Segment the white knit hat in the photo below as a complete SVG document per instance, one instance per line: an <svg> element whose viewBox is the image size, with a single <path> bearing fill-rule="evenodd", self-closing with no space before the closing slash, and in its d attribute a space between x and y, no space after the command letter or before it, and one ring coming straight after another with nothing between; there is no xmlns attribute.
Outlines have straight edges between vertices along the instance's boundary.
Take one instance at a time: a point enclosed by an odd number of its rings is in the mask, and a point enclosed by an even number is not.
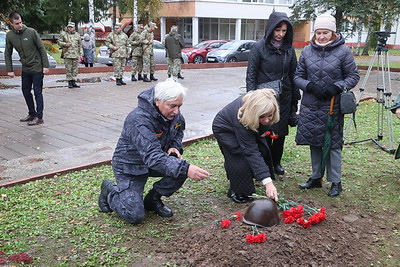
<svg viewBox="0 0 400 267"><path fill-rule="evenodd" d="M331 15L327 14L322 14L316 18L314 25L314 31L321 29L326 29L336 32L336 22L335 18Z"/></svg>

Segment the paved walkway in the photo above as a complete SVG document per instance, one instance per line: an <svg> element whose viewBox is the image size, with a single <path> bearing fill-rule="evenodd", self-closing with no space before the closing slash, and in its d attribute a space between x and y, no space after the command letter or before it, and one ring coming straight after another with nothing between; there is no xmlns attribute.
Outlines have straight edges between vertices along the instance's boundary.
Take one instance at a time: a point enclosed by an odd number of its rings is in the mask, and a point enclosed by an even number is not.
<svg viewBox="0 0 400 267"><path fill-rule="evenodd" d="M126 86L116 86L114 81L110 79L113 73L88 73L77 76L85 81L80 83L81 88L67 89L64 75L49 75L44 78L44 95L45 103L44 118L45 124L38 126L29 126L18 121L28 113L20 88L20 76L12 79L3 77L0 82L11 87L0 91L0 186L20 180L81 166L85 166L110 160L120 133L125 117L137 104L137 94L157 83L130 82L130 73L125 73ZM185 79L180 82L189 89L186 100L182 108L182 112L187 122L187 128L185 134L185 140L211 135L211 123L215 115L221 108L244 92L246 67L234 67L232 68L206 69L187 69L183 71ZM362 98L376 96L376 85L380 77L378 73L372 72L367 81ZM400 92L400 73L392 73L392 89L395 96ZM162 80L166 78L166 70L161 70L156 72L156 77ZM359 93L358 89L364 83L365 71L360 71L362 77L354 92Z"/></svg>
<svg viewBox="0 0 400 267"><path fill-rule="evenodd" d="M137 104L137 94L157 83L130 82L130 73L125 74L126 86L116 86L114 81L110 79L112 73L79 74L79 78L89 81L97 81L90 83L80 83L81 88L67 89L64 75L56 75L46 76L44 82L44 95L45 103L44 118L45 124L37 126L28 126L24 123L19 122L19 118L27 115L27 109L20 88L20 76L12 79L2 78L1 83L17 87L0 91L0 186L8 182L83 165L110 160L120 133L125 117ZM187 125L185 136L186 140L211 134L211 122L217 112L225 105L243 93L239 88L245 85L245 76L246 68L242 67L231 68L183 70L184 79L180 82L189 89L186 100L182 108L182 114L186 117ZM158 71L155 76L162 80L167 76L165 71Z"/></svg>

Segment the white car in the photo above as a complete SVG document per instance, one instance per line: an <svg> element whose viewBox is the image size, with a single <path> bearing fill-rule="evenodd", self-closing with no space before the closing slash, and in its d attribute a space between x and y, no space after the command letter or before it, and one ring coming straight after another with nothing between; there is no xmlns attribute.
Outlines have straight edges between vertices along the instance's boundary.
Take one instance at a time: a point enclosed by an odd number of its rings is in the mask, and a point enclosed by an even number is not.
<svg viewBox="0 0 400 267"><path fill-rule="evenodd" d="M6 37L6 32L0 31L0 69L5 69L5 55ZM13 68L16 69L20 69L22 68L22 64L21 64L19 55L15 49L14 50L12 56ZM56 62L54 58L48 54L49 66L51 68L55 68L56 66Z"/></svg>
<svg viewBox="0 0 400 267"><path fill-rule="evenodd" d="M154 56L155 64L167 64L165 46L160 42L156 40L154 40L153 45ZM112 66L112 58L109 57L109 51L107 47L106 46L103 46L99 47L99 53L97 57L97 61L101 64L105 64L109 66ZM181 63L183 64L187 64L188 62L188 58L186 54L182 52L181 55ZM128 60L127 65L131 65L131 60Z"/></svg>

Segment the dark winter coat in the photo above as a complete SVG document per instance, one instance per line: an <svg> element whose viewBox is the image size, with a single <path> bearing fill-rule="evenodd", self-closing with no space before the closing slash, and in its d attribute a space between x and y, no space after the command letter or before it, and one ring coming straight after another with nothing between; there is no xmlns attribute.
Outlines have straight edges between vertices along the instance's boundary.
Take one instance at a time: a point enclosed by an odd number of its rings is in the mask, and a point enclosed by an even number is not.
<svg viewBox="0 0 400 267"><path fill-rule="evenodd" d="M264 38L253 45L250 51L246 79L246 87L247 91L256 90L258 85L267 82L283 78L283 84L282 93L279 98L280 114L280 121L271 128L277 135L288 135L288 126L290 118L294 119L297 108L298 101L301 97L298 89L294 84L293 80L297 63L295 52L292 46L293 38L293 27L289 19L285 13L277 12L272 13L266 26ZM286 22L287 26L287 32L284 38L282 47L278 49L271 44L275 28L282 22Z"/></svg>
<svg viewBox="0 0 400 267"><path fill-rule="evenodd" d="M170 148L177 148L182 154L183 150L182 140L185 127L185 122L184 117L180 114L176 115L172 121L167 120L158 110L154 103L154 87L141 93L138 97L138 106L129 114L125 120L121 135L119 139L114 153L112 162L114 168L127 174L138 175L148 174L150 169L156 171L165 176L177 177L181 175L187 175L189 164L184 160L169 156L166 152Z"/></svg>
<svg viewBox="0 0 400 267"><path fill-rule="evenodd" d="M261 125L259 132L255 132L243 126L239 121L237 117L238 111L243 103L241 96L223 108L216 116L213 121L212 128L214 135L217 140L219 145L224 147L228 151L233 154L243 154L249 165L256 180L261 180L268 177L274 178L274 174L269 171L272 166L267 165L260 151L259 146L260 144L264 146L266 151L269 151L268 145L264 137L260 137L267 129L266 127ZM225 157L229 157L227 154Z"/></svg>
<svg viewBox="0 0 400 267"><path fill-rule="evenodd" d="M354 58L348 46L344 45L345 42L340 33L338 38L333 42L325 47L321 47L314 42L304 48L298 63L295 78L296 85L303 91L296 140L297 144L302 145L323 146L325 135L325 130L330 103L330 99L324 100L320 100L306 90L308 83L313 82L322 88L333 84L343 89L351 89L355 87L360 79ZM334 124L332 136L331 148L341 148L343 144L343 135L344 115L340 113L340 94L336 94L334 102L333 116Z"/></svg>
<svg viewBox="0 0 400 267"><path fill-rule="evenodd" d="M171 31L165 38L165 41L164 41L166 49L166 56L171 59L177 59L181 58L181 51L185 44L184 40L180 34Z"/></svg>
<svg viewBox="0 0 400 267"><path fill-rule="evenodd" d="M49 63L46 50L37 32L32 28L26 27L24 24L22 30L18 31L12 29L7 33L6 38L5 60L7 72L13 72L12 58L13 48L17 51L20 57L20 61L22 65L22 71L30 73L42 72L44 68L49 68Z"/></svg>

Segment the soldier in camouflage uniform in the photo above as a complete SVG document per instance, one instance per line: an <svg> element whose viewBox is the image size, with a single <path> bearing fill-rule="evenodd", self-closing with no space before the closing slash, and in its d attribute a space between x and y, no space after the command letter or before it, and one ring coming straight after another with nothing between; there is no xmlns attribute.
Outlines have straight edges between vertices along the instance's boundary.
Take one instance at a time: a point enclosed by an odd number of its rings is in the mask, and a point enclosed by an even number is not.
<svg viewBox="0 0 400 267"><path fill-rule="evenodd" d="M141 34L141 38L143 46L143 75L144 73L143 81L146 82L156 81L159 80L154 77L155 70L155 66L153 48L154 33L153 32L155 28L157 28L156 24L152 22L150 22L145 28L143 32ZM146 76L150 73L150 79Z"/></svg>
<svg viewBox="0 0 400 267"><path fill-rule="evenodd" d="M131 47L132 65L132 70L131 79L132 81L143 80L142 74L143 70L143 58L142 56L143 52L142 43L140 38L144 27L143 26L142 24L138 24L135 32L132 33L128 40L128 44L129 43ZM137 72L138 74L138 79L135 78Z"/></svg>
<svg viewBox="0 0 400 267"><path fill-rule="evenodd" d="M176 26L172 26L171 29L170 33L166 35L164 42L166 49L167 55L168 71L168 75L172 75L174 78L178 78L183 79L185 78L180 74L181 68L181 51L184 46L184 41L182 37L178 32L178 27Z"/></svg>
<svg viewBox="0 0 400 267"><path fill-rule="evenodd" d="M58 41L59 46L62 48L62 57L64 60L66 71L66 78L68 82L68 88L79 87L76 83L78 71L78 61L82 54L82 50L81 39L80 35L75 30L75 22L69 22L67 26L67 30L61 32L60 37Z"/></svg>
<svg viewBox="0 0 400 267"><path fill-rule="evenodd" d="M105 42L106 46L110 49L110 55L113 59L114 73L116 80L116 85L120 86L121 85L126 85L126 83L122 80L125 66L126 64L126 59L128 55L128 37L122 30L120 23L116 23L114 28L114 32L110 34L107 38Z"/></svg>

